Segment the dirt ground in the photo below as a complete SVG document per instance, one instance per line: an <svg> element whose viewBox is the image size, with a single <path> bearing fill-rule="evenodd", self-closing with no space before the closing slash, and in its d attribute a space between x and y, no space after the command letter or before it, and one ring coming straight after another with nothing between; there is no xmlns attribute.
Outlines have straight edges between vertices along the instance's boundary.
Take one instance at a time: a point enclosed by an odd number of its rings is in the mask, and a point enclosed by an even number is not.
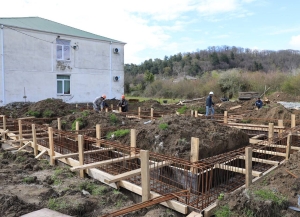
<svg viewBox="0 0 300 217"><path fill-rule="evenodd" d="M35 160L33 154L26 152L11 153L0 148L0 216L11 217L17 217L44 208L48 208L66 214L73 216L90 217L94 217L109 213L131 205L137 203L130 194L109 187L98 181L87 178L82 179L76 174L71 172L68 167L61 166L50 166L47 160ZM182 217L183 215L158 205L146 208L123 216L126 217L147 217L151 216L170 217Z"/></svg>
<svg viewBox="0 0 300 217"><path fill-rule="evenodd" d="M298 212L288 208L289 207L294 207L299 208L300 204L298 206L298 197L300 189L300 178L295 178L300 176L300 152L294 152L288 161L282 164L275 170L274 170L253 184L248 190L242 189L234 193L219 197L218 204L218 208L216 212L217 216L222 216L235 217L239 216L271 217L289 217L300 216L300 212ZM221 211L227 215L220 215Z"/></svg>
<svg viewBox="0 0 300 217"><path fill-rule="evenodd" d="M32 116L55 119L49 125L55 128L57 127L56 117L61 117L62 130L74 130L75 121L79 121L81 130L95 128L96 124L101 124L102 136L108 139L118 140L121 144L130 145L130 137L128 133L120 137L114 136L109 138L109 134L117 135L116 130L121 129L137 129L137 147L142 149L190 160L190 145L191 137L199 137L200 145L200 159L219 154L248 145L248 135L237 129L228 127L220 124L215 120L190 117L190 109L197 109L200 113L204 111L204 101L186 104L187 109L185 115L175 115L176 111L183 106L164 104L152 100L143 102L129 103L129 111L137 112L137 108L141 107L143 111L150 111L151 106L157 112L170 113L154 120L146 119L141 120L126 118L124 114L102 112L97 114L91 110L93 104L70 104L54 99L48 99L35 103L12 103L0 108L0 113L12 118ZM5 216L18 216L41 208L48 207L63 213L75 216L96 216L136 203L130 196L110 188L96 181L85 179L80 179L68 170L60 167L51 167L44 160L36 161L31 153L23 153L11 154L2 150L0 154L0 213L5 213ZM287 109L275 102L280 101L300 101L297 97L280 93L276 93L268 97L271 102L258 111L254 109L254 99L249 101L221 102L214 98L216 114L222 114L226 109L230 114L240 114L243 120L236 120L245 123L266 124L276 119L289 119L293 112L299 120L300 111ZM126 216L182 216L165 208L156 206ZM283 171L280 179L276 177L268 182L276 184L274 180L280 180L287 183L290 178ZM112 104L116 107L118 100L109 100L108 105ZM230 108L241 105L240 109L230 110ZM91 195L85 195L82 190L88 191ZM290 122L285 122L286 126L290 126ZM282 189L278 181L278 189ZM289 199L297 197L289 195ZM104 130L109 126L110 130ZM252 196L245 194L247 198ZM285 211L286 207L280 208ZM265 118L269 119L266 123Z"/></svg>

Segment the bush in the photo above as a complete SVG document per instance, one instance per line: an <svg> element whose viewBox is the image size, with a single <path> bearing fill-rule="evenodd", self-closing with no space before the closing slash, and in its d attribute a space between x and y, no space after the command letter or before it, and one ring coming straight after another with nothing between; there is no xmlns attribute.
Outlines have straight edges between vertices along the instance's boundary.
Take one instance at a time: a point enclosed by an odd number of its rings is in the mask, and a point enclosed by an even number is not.
<svg viewBox="0 0 300 217"><path fill-rule="evenodd" d="M168 124L166 123L162 123L160 124L159 125L159 129L164 130L168 129Z"/></svg>
<svg viewBox="0 0 300 217"><path fill-rule="evenodd" d="M89 111L87 110L86 110L82 112L83 117L87 117L89 115Z"/></svg>
<svg viewBox="0 0 300 217"><path fill-rule="evenodd" d="M83 127L84 126L83 121L83 119L82 118L78 118L72 123L72 127L71 130L76 130L76 123L78 120L79 124L79 129Z"/></svg>
<svg viewBox="0 0 300 217"><path fill-rule="evenodd" d="M52 117L54 114L54 112L50 110L45 110L43 113L43 117Z"/></svg>
<svg viewBox="0 0 300 217"><path fill-rule="evenodd" d="M118 138L118 137L122 137L128 134L129 134L130 130L128 129L121 129L113 132L109 132L106 137L109 138L113 137L111 136L113 135Z"/></svg>
<svg viewBox="0 0 300 217"><path fill-rule="evenodd" d="M187 108L188 107L184 106L182 107L176 111L180 114L185 114L185 113L187 109Z"/></svg>
<svg viewBox="0 0 300 217"><path fill-rule="evenodd" d="M228 205L225 205L221 207L215 212L215 216L218 217L230 217L231 213L231 212Z"/></svg>
<svg viewBox="0 0 300 217"><path fill-rule="evenodd" d="M33 116L37 118L41 116L39 115L41 115L39 111L31 111L31 110L27 112L26 115L31 116Z"/></svg>
<svg viewBox="0 0 300 217"><path fill-rule="evenodd" d="M116 115L115 114L111 114L110 117L110 122L114 123L115 124L118 120Z"/></svg>

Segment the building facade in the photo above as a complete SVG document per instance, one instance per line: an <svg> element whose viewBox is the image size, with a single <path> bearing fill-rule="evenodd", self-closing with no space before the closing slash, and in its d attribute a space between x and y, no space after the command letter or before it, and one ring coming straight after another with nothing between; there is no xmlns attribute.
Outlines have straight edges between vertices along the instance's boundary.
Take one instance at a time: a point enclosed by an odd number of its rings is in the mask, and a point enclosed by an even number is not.
<svg viewBox="0 0 300 217"><path fill-rule="evenodd" d="M29 101L34 102L48 98L59 98L66 102L91 102L96 97L106 93L107 98L119 98L124 92L124 49L125 43L100 36L38 17L28 17L26 18L0 18L0 51L1 55L0 66L0 106L13 102Z"/></svg>

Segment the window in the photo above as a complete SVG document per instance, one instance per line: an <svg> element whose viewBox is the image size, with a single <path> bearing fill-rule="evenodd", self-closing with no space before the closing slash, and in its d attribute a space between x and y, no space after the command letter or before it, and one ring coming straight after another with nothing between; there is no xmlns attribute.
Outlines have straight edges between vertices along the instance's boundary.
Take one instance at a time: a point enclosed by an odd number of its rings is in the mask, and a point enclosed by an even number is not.
<svg viewBox="0 0 300 217"><path fill-rule="evenodd" d="M57 75L57 94L62 94L62 95L66 94L70 94L70 75Z"/></svg>
<svg viewBox="0 0 300 217"><path fill-rule="evenodd" d="M57 60L68 61L70 61L70 41L68 40L57 39L56 42L57 45L56 46Z"/></svg>

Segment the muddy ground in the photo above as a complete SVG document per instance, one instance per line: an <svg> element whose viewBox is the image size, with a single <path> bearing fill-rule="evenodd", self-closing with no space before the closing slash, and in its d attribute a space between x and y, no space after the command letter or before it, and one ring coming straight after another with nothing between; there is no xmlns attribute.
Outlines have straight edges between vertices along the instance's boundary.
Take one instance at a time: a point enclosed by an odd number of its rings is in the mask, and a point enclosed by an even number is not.
<svg viewBox="0 0 300 217"><path fill-rule="evenodd" d="M0 107L0 113L12 118L32 116L55 119L49 122L52 127L57 127L56 117L60 117L63 130L74 130L75 121L80 121L80 129L88 129L95 128L96 124L101 124L103 137L107 139L118 140L121 144L130 145L130 138L128 132L119 137L115 136L118 129L137 129L137 147L152 151L189 160L190 156L190 143L191 137L198 137L200 141L200 158L208 157L246 146L248 142L249 136L237 129L226 127L213 120L190 117L190 109L196 109L202 114L204 110L204 101L188 103L185 115L175 115L176 111L183 106L163 104L153 100L129 104L129 111L136 111L139 106L148 112L151 107L160 112L169 112L169 114L154 120L144 119L140 120L126 118L124 114L102 112L97 114L91 110L92 104L70 104L54 99L47 99L36 103L12 103L4 107ZM23 153L12 154L1 151L0 158L0 213L5 213L5 216L18 216L44 207L48 207L63 213L75 216L95 216L118 209L137 202L128 195L110 188L96 181L85 179L80 179L68 170L60 167L51 167L44 160L36 161L31 153ZM214 98L216 114L223 114L223 111L228 110L230 114L242 114L243 120L236 120L245 123L251 123L268 124L261 118L276 119L289 119L293 112L299 120L299 111L286 109L275 101L292 101L293 97L278 93L269 97L271 102L258 111L253 106L255 100L230 102L221 102ZM182 216L159 206L155 206L126 216ZM115 110L118 101L112 99L108 104L113 104ZM230 107L241 105L239 109L230 111ZM91 195L85 195L82 190L88 191ZM288 177L284 174L281 181ZM288 126L290 122L283 123ZM110 130L104 130L109 126Z"/></svg>

